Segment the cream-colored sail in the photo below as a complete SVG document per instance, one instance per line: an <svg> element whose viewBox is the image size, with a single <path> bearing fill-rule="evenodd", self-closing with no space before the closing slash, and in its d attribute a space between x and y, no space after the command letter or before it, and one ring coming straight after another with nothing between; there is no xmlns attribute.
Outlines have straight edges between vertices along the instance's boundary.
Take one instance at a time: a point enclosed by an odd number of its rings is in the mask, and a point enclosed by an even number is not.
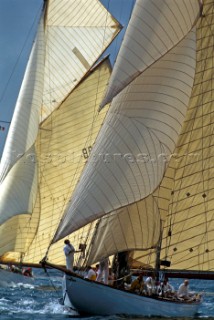
<svg viewBox="0 0 214 320"><path fill-rule="evenodd" d="M102 103L101 107L112 100L114 96L120 92L125 87L138 76L180 42L192 28L199 14L199 1L197 0L141 0L137 0L127 29L126 36L123 42L116 61L106 95Z"/></svg>
<svg viewBox="0 0 214 320"><path fill-rule="evenodd" d="M26 70L16 105L4 149L0 165L0 170L1 196L6 187L4 183L2 183L7 174L12 167L32 146L37 136L39 123L40 111L42 100L43 87L44 69L44 37L43 20L42 18L38 30L35 42L31 51L30 57L27 65ZM28 174L26 170L25 181L27 178Z"/></svg>
<svg viewBox="0 0 214 320"><path fill-rule="evenodd" d="M57 110L56 110L42 123L36 143L36 147L38 156L39 178L39 198L37 202L40 209L40 220L36 236L28 251L23 259L24 262L33 262L37 263L43 258L57 228L63 213L81 173L84 166L88 159L89 154L104 118L107 110L103 110L99 115L97 111L110 75L110 65L108 60L105 60L93 70L66 99ZM62 250L63 242L60 242L51 248L49 260L61 264L65 264L64 255ZM83 240L82 234L76 236L76 248Z"/></svg>
<svg viewBox="0 0 214 320"><path fill-rule="evenodd" d="M104 7L99 0L82 1L70 0L50 0L47 2L46 31L46 52L45 75L43 103L43 109L41 115L42 120L48 116L65 98L87 72L112 41L119 31L120 27L118 23Z"/></svg>
<svg viewBox="0 0 214 320"><path fill-rule="evenodd" d="M39 220L39 212L37 211L33 216L29 214L27 215L19 215L15 216L5 223L0 227L0 238L1 242L0 249L1 262L12 261L20 261L23 253L25 253L33 239L36 233Z"/></svg>
<svg viewBox="0 0 214 320"><path fill-rule="evenodd" d="M169 167L165 175L161 185L154 194L159 207L162 212L162 220L165 221L162 244L161 259L171 261L170 269L208 271L214 271L214 255L213 251L214 237L213 231L214 227L213 217L214 213L214 191L212 183L214 170L213 157L213 127L214 117L212 92L214 83L213 49L213 26L214 22L213 5L213 0L204 0L203 15L197 25L197 64L193 90L188 110L176 149L169 163ZM134 258L138 261L144 263L149 261L154 267L155 261L155 254L151 255L147 252L134 252Z"/></svg>
<svg viewBox="0 0 214 320"><path fill-rule="evenodd" d="M35 202L37 190L37 169L35 155L34 144L38 131L43 88L44 68L44 41L43 18L41 20L36 40L33 46L31 54L28 62L26 71L16 105L11 125L6 142L0 166L0 192L1 196L0 215L0 225L17 214L28 214L32 212Z"/></svg>
<svg viewBox="0 0 214 320"><path fill-rule="evenodd" d="M193 84L195 69L195 28L174 48L133 81L128 87L115 98L111 105L109 112L92 151L91 156L73 196L72 201L67 210L65 217L60 226L55 241L65 236L79 228L107 213L140 200L152 193L159 185L163 177L166 167L165 156L173 151L184 120Z"/></svg>
<svg viewBox="0 0 214 320"><path fill-rule="evenodd" d="M33 145L26 154L22 156L16 164L12 168L9 172L0 186L1 197L0 214L0 225L14 216L21 214L28 214L32 213L34 206L36 198L38 181L37 178L37 168L35 160L35 150Z"/></svg>
<svg viewBox="0 0 214 320"><path fill-rule="evenodd" d="M214 71L213 60L213 27L214 23L213 4L213 0L205 0L203 11L204 16L200 20L197 30L197 65L194 86L188 112L176 150L176 160L171 165L175 171L174 181L165 230L162 257L166 256L171 262L171 268L176 269L185 269L205 271L214 271L214 254L213 250L214 238L214 222L213 218L214 214L214 190L212 184L214 170L213 155L213 125L214 121L213 100Z"/></svg>

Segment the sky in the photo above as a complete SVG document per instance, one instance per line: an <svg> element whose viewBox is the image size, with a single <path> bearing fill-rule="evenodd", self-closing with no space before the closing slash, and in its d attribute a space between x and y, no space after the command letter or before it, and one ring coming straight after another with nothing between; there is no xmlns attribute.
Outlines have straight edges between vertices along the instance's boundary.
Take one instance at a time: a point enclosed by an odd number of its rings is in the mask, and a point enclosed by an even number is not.
<svg viewBox="0 0 214 320"><path fill-rule="evenodd" d="M43 0L0 0L0 83L0 156L1 156L6 137L8 131L14 108L26 65L38 21L39 16L43 4ZM135 1L136 0L100 0L101 2L121 24L125 28ZM123 30L104 54L109 53L112 62L115 60L117 52L124 34Z"/></svg>

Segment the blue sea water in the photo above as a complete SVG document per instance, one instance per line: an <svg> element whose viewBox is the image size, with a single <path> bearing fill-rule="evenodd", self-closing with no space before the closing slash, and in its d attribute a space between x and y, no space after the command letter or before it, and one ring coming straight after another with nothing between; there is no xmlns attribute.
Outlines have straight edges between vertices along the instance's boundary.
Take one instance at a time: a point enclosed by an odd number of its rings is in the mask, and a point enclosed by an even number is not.
<svg viewBox="0 0 214 320"><path fill-rule="evenodd" d="M34 285L15 284L11 287L4 288L0 287L0 320L6 320L10 319L17 320L47 320L51 319L56 320L77 318L87 320L123 320L126 318L114 316L106 317L101 316L81 317L75 312L64 307L61 303L62 294L61 291L61 284L62 274L55 272L49 272L46 274L41 270L35 270L34 274L36 279ZM199 292L204 291L204 301L199 311L199 313L195 319L214 319L214 281L190 280L190 286L192 290ZM171 283L176 289L182 281L181 279L171 279ZM136 320L134 319L129 317L128 320ZM96 309L96 297L94 303Z"/></svg>

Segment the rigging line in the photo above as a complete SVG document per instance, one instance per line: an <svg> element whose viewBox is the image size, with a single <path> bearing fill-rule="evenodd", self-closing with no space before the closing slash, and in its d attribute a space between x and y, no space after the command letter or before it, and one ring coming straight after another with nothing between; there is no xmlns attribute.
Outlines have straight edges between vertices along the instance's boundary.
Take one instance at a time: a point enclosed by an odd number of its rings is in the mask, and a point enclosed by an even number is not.
<svg viewBox="0 0 214 320"><path fill-rule="evenodd" d="M204 170L205 172L207 167L208 171L208 175L210 172L211 167L212 169L210 158L209 159L208 163L207 165L207 161L204 160L208 160L208 156L205 156L203 133L206 127L206 124L203 116L207 114L203 110L208 107L206 105L206 100L204 103L204 95L202 95L202 128L201 126L202 134L202 167L203 165L202 171L202 175L203 191L206 190L209 192L209 181L206 183L208 184L205 189L205 185ZM203 238L207 240L206 243L205 240L203 246L204 248L203 257L205 260L205 255L209 254L208 243L209 245L208 236L209 236L208 229L208 219L207 215L208 211L208 202L206 193L204 192L202 196L204 200L204 208L205 208L204 212L205 228L204 237L201 238L201 242L198 246L198 247L202 244L203 240ZM209 61L209 52L207 49L207 56L204 62L204 70L206 69L206 65L208 65ZM208 143L208 147L209 149L212 144L213 129L212 129ZM212 60L210 69L214 72L214 66ZM211 118L212 114L210 112L209 114L209 122L211 125ZM213 80L212 78L210 79L211 85L211 90L213 89L212 86ZM213 33L211 28L209 27L210 33L213 37ZM213 51L214 43L212 42L211 50ZM201 89L203 93L203 84L202 82ZM204 71L202 77L202 79L203 79L205 72L205 71ZM206 21L208 26L210 26L208 21ZM201 33L201 40L203 35ZM208 128L207 130L211 130L211 127L210 129ZM211 107L209 103L209 108ZM207 247L205 247L205 243L206 244ZM214 73L212 72L211 76ZM208 258L208 262L209 264L209 260ZM204 259L203 262L204 264Z"/></svg>
<svg viewBox="0 0 214 320"><path fill-rule="evenodd" d="M120 45L120 41L121 41L117 35L113 42L114 45L111 47L115 49L113 50L112 48L111 53L111 55L115 57L113 63L114 64L116 60L118 52L118 46ZM126 6L125 2L127 2L127 0L125 0L120 8L120 12L119 13L117 21L118 20L120 24L120 20L121 21L123 16L126 11ZM135 1L136 0L132 0L132 8L129 13L129 17L128 20L130 20L131 15ZM110 4L111 0L108 0L108 2L107 7L106 7L109 12L112 12L108 9L110 9ZM125 28L126 30L127 26L125 26ZM114 2L115 0L111 1ZM121 27L124 28L124 26ZM125 33L125 29L124 31Z"/></svg>
<svg viewBox="0 0 214 320"><path fill-rule="evenodd" d="M154 247L156 247L156 253L157 251L158 246L160 246L160 253L159 260L161 257L162 245L164 229L164 224L165 220L163 216L162 218L160 206L158 202L159 202L160 197L161 185L158 189L158 193L157 196L153 193L151 196L151 198L153 202L153 217L154 221L156 220L154 217L154 213L156 216L156 211L155 206L155 204L159 215L160 222L159 235L159 239L157 243L152 245ZM155 238L155 234L157 231L157 227L153 228L153 240ZM152 254L151 250L150 248L151 256ZM165 260L167 256L167 254L166 253ZM157 254L155 259L157 260ZM156 262L157 264L157 261Z"/></svg>
<svg viewBox="0 0 214 320"><path fill-rule="evenodd" d="M47 268L44 267L44 271L47 275L51 285L56 292L60 290L57 290L57 288L54 284L54 282L52 280L51 276L48 271ZM61 290L60 292L60 297L61 295Z"/></svg>
<svg viewBox="0 0 214 320"><path fill-rule="evenodd" d="M81 235L80 233L80 238L77 240L81 241L81 239L84 239L84 243L85 249L82 249L86 251L86 246L87 248L88 241L90 241L89 243L89 247L85 256L82 256L82 257L84 260L82 262L82 266L86 265L86 264L89 254L91 243L92 240L90 240L91 237L92 239L95 231L92 230L96 229L96 224L94 228L94 225L96 221L91 222L93 223L89 223L89 228L88 228L86 236L82 236L84 235L84 227L78 230L79 231L83 230L82 231ZM78 259L77 264L78 265L80 264L81 260L81 254ZM91 235L92 233L92 237Z"/></svg>
<svg viewBox="0 0 214 320"><path fill-rule="evenodd" d="M193 119L196 119L196 115L198 111L196 107L195 108L195 113L194 117L191 117L192 121L192 131L190 136L189 134L189 140L188 145L192 144L191 143L191 138L193 135L194 122ZM180 179L180 186L179 190L182 190L181 189L181 185L183 182L184 173L185 169L185 165L183 166L183 170L182 177ZM176 200L176 206L174 209L174 212L176 212L176 208L178 206L178 202L180 201ZM172 225L173 224L173 220L172 215L171 213L171 220L170 224ZM202 26L202 22L204 18L201 18L200 21L200 22ZM172 200L171 207L172 209L170 210L173 210L173 202ZM197 53L197 61L199 57L199 53ZM181 191L179 191L177 198L178 198L179 195ZM187 133L191 132L190 131L189 128ZM187 154L186 156L186 164L187 162ZM190 109L191 104L190 102L189 107ZM193 202L194 200L194 196L192 200ZM174 220L175 218L175 213L174 215ZM182 144L181 147L178 148L182 148ZM183 228L184 230L184 226L183 224ZM201 25L200 30L202 27ZM202 39L201 40L202 42ZM173 197L172 198L173 200Z"/></svg>
<svg viewBox="0 0 214 320"><path fill-rule="evenodd" d="M136 207L136 209L139 221L140 229L142 232L142 247L144 242L143 239L143 229L142 220L141 211L138 205L140 203L138 202L137 202L132 205ZM132 230L134 241L135 247L137 247L137 240L135 235L134 226L132 222L130 208L130 204L127 208L127 211L128 217L130 221L130 225ZM148 213L147 207L147 203L145 199L145 206L146 210L147 224L146 224L148 227L148 217L147 213ZM121 219L118 219L120 223L121 225ZM128 246L126 243L127 248L128 250ZM126 240L125 234L124 237ZM121 228L122 230L122 225ZM124 234L124 231L123 232Z"/></svg>
<svg viewBox="0 0 214 320"><path fill-rule="evenodd" d="M97 222L95 221L91 223L91 225L95 223L96 222L94 229L94 230L91 240L89 244L89 249L88 247L87 253L84 260L83 265L87 265L86 264L90 256L93 246L93 244L96 239L97 234L99 226L101 222L101 219L98 219Z"/></svg>
<svg viewBox="0 0 214 320"><path fill-rule="evenodd" d="M52 220L51 218L52 227L54 227L53 222L54 224L54 218L53 220L54 215L55 199L55 197L53 193L50 188L49 182L46 179L46 177L43 171L45 170L45 164L44 166L40 166L40 174L43 178L43 180L47 187L49 191L49 193L53 201L51 201L52 207L52 211L51 209L52 215ZM48 151L51 145L51 137L52 137L54 133L53 130L50 130L51 135L50 136L48 141L48 145L46 149ZM51 128L53 128L55 118L52 112L49 118L51 122ZM40 151L42 148L42 131L40 131L40 140L39 138L40 146ZM45 257L47 257L51 244L51 238L46 252ZM52 101L51 92L49 92L50 106ZM48 79L51 79L51 75L50 68L49 69L49 75ZM41 107L41 119L43 113ZM63 208L65 204L65 197L64 200L64 205L62 205L62 209ZM57 223L55 223L55 230L57 227ZM42 181L42 178L40 178L40 181ZM58 218L59 220L60 218L60 214ZM60 207L61 213L62 211L62 210ZM42 129L42 126L39 128ZM50 57L50 54L49 55ZM50 84L49 85L50 87Z"/></svg>
<svg viewBox="0 0 214 320"><path fill-rule="evenodd" d="M12 122L10 121L0 120L1 123L5 123L10 124Z"/></svg>
<svg viewBox="0 0 214 320"><path fill-rule="evenodd" d="M70 182L67 193L67 196L64 197L64 205L62 207L61 213L61 217L59 217L59 221L62 221L64 215L63 211L64 211L63 209L68 201L69 197L73 194L75 187L74 187L73 191L72 192L71 194L71 188L73 184L80 167L82 158L81 155L80 155L78 163L75 169L75 171ZM85 146L87 145L87 141L89 137L89 135L87 139L86 138ZM85 163L83 166L83 170L84 169L86 162ZM57 231L57 226L56 228L56 233ZM77 185L77 184L76 182L75 186Z"/></svg>
<svg viewBox="0 0 214 320"><path fill-rule="evenodd" d="M14 74L18 64L20 61L22 55L26 46L27 46L27 42L29 41L30 35L36 24L38 25L38 21L39 21L38 17L40 16L43 5L43 3L38 10L36 15L28 32L24 43L20 52L17 59L15 64L7 81L5 85L5 87L1 96L0 97L0 103L1 103L5 95L8 88L10 82ZM29 54L28 55L29 57Z"/></svg>
<svg viewBox="0 0 214 320"><path fill-rule="evenodd" d="M155 255L156 249L156 247L154 250L150 249L148 250L147 257L147 264L151 266L152 264L154 269L155 260L155 257L156 253Z"/></svg>
<svg viewBox="0 0 214 320"><path fill-rule="evenodd" d="M94 114L92 118L92 123L89 130L87 138L85 141L84 149L87 149L92 148L92 144L95 144L95 142L99 133L100 129L99 130L96 137L94 142L92 142L92 137L95 124L99 117L99 114L96 107L98 105L97 102L100 91L101 89L102 91L101 78L101 70L102 69L98 70L98 79L95 96L94 103ZM73 182L76 177L76 175L79 170L80 162L81 162L81 158L80 157L79 163L73 176L73 178L71 182ZM107 111L102 122L103 123L106 117L108 111ZM83 171L85 166L84 164ZM89 156L90 158L90 153ZM95 71L96 73L96 70ZM102 128L102 125L101 126Z"/></svg>
<svg viewBox="0 0 214 320"><path fill-rule="evenodd" d="M116 249L117 247L117 245L115 237L115 232L112 231L114 231L112 227L112 230L110 230L111 240L113 244L115 247ZM109 215L107 215L102 218L102 219L106 218L105 219L107 222L108 224L108 220L111 218L111 214ZM119 214L117 214L115 212L114 216L116 215L117 221L118 219L120 226L121 224L121 222L119 218ZM118 231L116 234L118 235ZM122 235L124 233L123 231ZM104 227L105 229L105 226ZM121 228L122 230L122 227Z"/></svg>
<svg viewBox="0 0 214 320"><path fill-rule="evenodd" d="M124 221L124 216L122 220L119 212L118 214L117 211L112 215L108 215L106 218L107 218L107 222L109 218L110 220L113 215L113 217L115 216L117 220L118 224L120 227L120 235L122 235L123 239L123 245L125 242L126 247L126 251L128 249L128 245L127 240L125 234L126 233L123 227L122 226L122 221ZM134 232L132 222L130 216L130 206L128 206L124 209L127 210L126 215L127 215L129 220L129 224L132 230L133 236L135 238L134 236ZM113 241L115 246L117 248L116 241ZM114 240L114 234L112 234L112 239ZM118 235L118 232L117 233Z"/></svg>

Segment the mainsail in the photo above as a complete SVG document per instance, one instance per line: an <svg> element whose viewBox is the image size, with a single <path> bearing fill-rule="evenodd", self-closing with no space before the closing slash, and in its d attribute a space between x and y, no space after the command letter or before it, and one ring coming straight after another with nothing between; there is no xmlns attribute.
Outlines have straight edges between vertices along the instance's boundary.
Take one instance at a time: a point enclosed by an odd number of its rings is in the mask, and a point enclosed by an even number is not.
<svg viewBox="0 0 214 320"><path fill-rule="evenodd" d="M203 11L203 15L196 24L196 35L197 39L196 56L196 67L193 87L187 112L175 150L166 159L168 166L160 185L152 194L142 201L142 207L152 197L157 205L157 209L160 213L163 226L163 230L161 254L160 258L171 263L166 269L173 269L195 271L199 272L206 271L214 271L214 265L213 246L214 240L213 227L213 198L214 200L212 180L214 170L213 159L213 112L212 108L213 100L212 96L214 75L213 58L213 26L214 22L213 7L213 0L204 1ZM117 237L121 232L117 227L117 233L113 232L118 225L117 221L119 218L115 215L115 221L111 220L111 224L106 224L105 233L101 234L98 230L99 238L99 242L93 245L99 249L98 243L107 244L103 249L103 255L108 254L107 247L110 235L114 235L114 247L120 242L121 235ZM153 266L155 265L155 250L143 251L134 251L133 257L135 261L143 264L148 263ZM146 213L147 219L152 219L151 210L144 209ZM90 260L96 259L95 252ZM129 230L129 222L127 222L127 226L125 230ZM132 247L128 248L124 246L123 250L132 249ZM123 235L126 235L126 233L123 225Z"/></svg>
<svg viewBox="0 0 214 320"><path fill-rule="evenodd" d="M214 120L213 105L214 68L213 61L213 27L214 23L213 6L213 0L204 0L203 16L197 26L197 64L193 89L188 111L175 152L175 159L169 165L175 172L173 179L173 185L170 199L164 236L162 256L168 258L171 262L171 267L178 269L186 269L204 271L214 271L214 255L213 250L214 236L213 232L214 224L213 216L214 212L213 206L214 192L212 182L214 170L213 157L213 124Z"/></svg>
<svg viewBox="0 0 214 320"><path fill-rule="evenodd" d="M37 245L42 242L42 248L37 254L33 245L27 260L31 262L39 262L52 238L61 215L68 196L78 179L82 166L87 159L106 111L100 114L96 115L110 72L110 66L106 60L93 71L89 71L93 65L120 30L120 25L101 4L98 0L87 2L65 1L51 0L46 2L45 12L41 17L40 25L27 66L4 151L1 163L1 181L0 232L1 244L0 253L4 261L14 260L19 256L26 252L33 240L37 231L42 231L35 241ZM49 181L56 187L58 181L57 197L50 195ZM76 95L71 98L71 92L78 86ZM11 230L7 234L7 245L5 241L5 230ZM69 138L69 134L73 135L69 142L65 137ZM45 192L49 193L49 197L44 196ZM12 253L16 250L22 254ZM83 77L87 84L83 85ZM56 128L52 127L56 120ZM76 138L76 148L73 146ZM77 141L82 141L77 147ZM56 169L66 167L61 171ZM82 93L79 86L83 86ZM59 192L61 187L64 192ZM48 170L47 164L51 164ZM44 202L47 206L44 210ZM52 219L56 219L53 225ZM77 127L81 128L79 133Z"/></svg>

